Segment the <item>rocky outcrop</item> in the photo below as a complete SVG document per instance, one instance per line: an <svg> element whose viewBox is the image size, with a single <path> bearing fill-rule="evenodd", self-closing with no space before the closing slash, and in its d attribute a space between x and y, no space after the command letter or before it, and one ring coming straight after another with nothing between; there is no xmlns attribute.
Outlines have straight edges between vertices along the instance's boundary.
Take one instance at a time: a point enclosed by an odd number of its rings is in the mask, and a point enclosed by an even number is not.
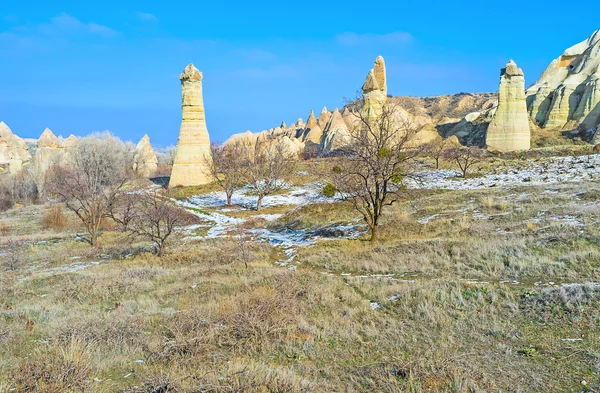
<svg viewBox="0 0 600 393"><path fill-rule="evenodd" d="M499 90L499 103L492 120L487 130L486 143L488 150L494 151L507 152L526 150L530 148L531 135L528 116L524 86L524 75L522 70L511 60L501 71Z"/></svg>
<svg viewBox="0 0 600 393"><path fill-rule="evenodd" d="M202 88L202 74L193 64L189 64L180 76L182 88L182 120L180 130L169 187L199 185L206 184L210 182L207 160L210 160L210 140L206 124Z"/></svg>
<svg viewBox="0 0 600 393"><path fill-rule="evenodd" d="M587 130L598 126L600 119L600 88L598 80L600 79L600 30L596 30L592 36L567 50L550 64L537 82L527 89L526 93L529 113L530 117L542 128L559 130L574 129L580 126Z"/></svg>
<svg viewBox="0 0 600 393"><path fill-rule="evenodd" d="M326 127L331 117L331 115L329 111L328 111L326 107L324 107L321 112L317 122L320 128L324 130Z"/></svg>
<svg viewBox="0 0 600 393"><path fill-rule="evenodd" d="M377 117L382 113L384 105L387 101L387 87L385 63L383 57L379 56L376 60L373 68L368 74L365 82L362 87L363 95L363 104L361 112L364 119L373 119Z"/></svg>
<svg viewBox="0 0 600 393"><path fill-rule="evenodd" d="M333 113L329 122L325 130L321 149L325 154L329 154L344 147L351 143L352 137L347 125L338 109L336 108Z"/></svg>
<svg viewBox="0 0 600 393"><path fill-rule="evenodd" d="M485 144L487 130L495 114L497 106L480 112L473 112L467 115L458 122L450 121L438 124L436 128L440 135L444 137L454 136L458 140L464 145L470 145L483 147Z"/></svg>
<svg viewBox="0 0 600 393"><path fill-rule="evenodd" d="M7 170L11 173L16 173L21 169L23 165L28 163L31 159L31 156L25 142L13 133L10 129L4 122L0 122L0 172Z"/></svg>
<svg viewBox="0 0 600 393"><path fill-rule="evenodd" d="M145 134L138 143L135 150L133 161L133 168L140 176L147 177L152 177L158 168L158 161L147 134Z"/></svg>
<svg viewBox="0 0 600 393"><path fill-rule="evenodd" d="M34 158L34 167L37 174L43 174L53 165L61 165L64 161L63 154L64 152L62 144L57 136L47 127L43 132L38 140Z"/></svg>

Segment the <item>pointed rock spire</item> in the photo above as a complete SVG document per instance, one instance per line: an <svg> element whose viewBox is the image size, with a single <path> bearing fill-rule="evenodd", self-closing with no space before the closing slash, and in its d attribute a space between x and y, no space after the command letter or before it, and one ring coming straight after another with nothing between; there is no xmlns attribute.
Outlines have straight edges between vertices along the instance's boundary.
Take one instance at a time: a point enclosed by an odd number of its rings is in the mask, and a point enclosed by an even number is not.
<svg viewBox="0 0 600 393"><path fill-rule="evenodd" d="M345 121L338 109L336 108L332 115L324 137L322 149L324 153L329 153L333 151L344 147L351 143L351 134Z"/></svg>
<svg viewBox="0 0 600 393"><path fill-rule="evenodd" d="M313 110L312 109L307 120L306 124L306 128L310 129L316 126L317 125L317 121Z"/></svg>
<svg viewBox="0 0 600 393"><path fill-rule="evenodd" d="M37 142L37 147L43 147L60 148L61 144L59 140L53 132L48 128L46 128L41 135Z"/></svg>
<svg viewBox="0 0 600 393"><path fill-rule="evenodd" d="M363 106L361 110L362 116L366 119L373 119L380 115L387 100L387 88L385 64L383 57L379 56L376 60L373 67L368 74L365 82L362 87L363 93Z"/></svg>
<svg viewBox="0 0 600 393"><path fill-rule="evenodd" d="M156 171L158 167L158 161L155 153L150 142L150 139L146 133L141 139L137 145L135 150L133 168L138 174L144 177L149 177L153 176Z"/></svg>
<svg viewBox="0 0 600 393"><path fill-rule="evenodd" d="M330 112L328 111L326 107L323 107L317 122L319 126L324 130L331 116Z"/></svg>
<svg viewBox="0 0 600 393"><path fill-rule="evenodd" d="M70 134L68 138L63 141L62 146L65 148L73 148L77 145L78 141L78 139L72 134Z"/></svg>

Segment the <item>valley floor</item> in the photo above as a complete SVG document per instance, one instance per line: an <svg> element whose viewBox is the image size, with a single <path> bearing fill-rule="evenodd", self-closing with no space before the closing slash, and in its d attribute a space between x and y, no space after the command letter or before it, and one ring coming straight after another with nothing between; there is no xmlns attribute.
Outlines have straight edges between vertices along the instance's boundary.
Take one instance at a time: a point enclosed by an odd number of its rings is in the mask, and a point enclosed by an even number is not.
<svg viewBox="0 0 600 393"><path fill-rule="evenodd" d="M234 207L226 207L222 195L214 191L178 196L175 202L203 220L202 224L180 228L165 257L152 256L149 245L108 229L101 237L102 248L92 249L76 238L76 223L60 234L40 228L39 219L48 206L25 206L2 214L0 222L7 228L0 241L0 392L565 392L600 391L600 155L493 162L470 179L459 179L452 170L428 171L410 186L404 200L389 209L382 224L379 244L366 242L366 229L355 212L339 200L324 198L313 168L323 162L304 162L287 190L265 199L263 211L252 211L254 198L245 190L234 197Z"/></svg>

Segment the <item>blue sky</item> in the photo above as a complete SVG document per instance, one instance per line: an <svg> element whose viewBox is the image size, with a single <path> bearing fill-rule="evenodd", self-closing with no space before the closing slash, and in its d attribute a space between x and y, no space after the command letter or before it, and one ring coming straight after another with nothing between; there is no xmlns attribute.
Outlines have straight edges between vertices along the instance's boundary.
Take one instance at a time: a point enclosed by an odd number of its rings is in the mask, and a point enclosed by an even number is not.
<svg viewBox="0 0 600 393"><path fill-rule="evenodd" d="M367 3L305 0L301 2L171 2L121 1L86 2L80 1L4 1L0 10L0 117L21 137L38 137L46 126L61 135L82 135L107 129L123 139L136 141L147 132L155 145L176 144L180 120L180 87L178 75L192 61L204 74L204 97L209 131L213 140L222 141L233 133L260 130L307 117L310 109L342 107L345 99L354 97L377 55L385 56L388 73L388 89L391 94L420 96L497 90L499 69L512 57L525 71L527 85L535 81L546 66L566 48L586 38L600 26L598 19L585 16L600 14L600 2L589 0L577 2L582 14L577 20L566 19L564 2L531 1L509 6L504 2L458 1L423 2L383 1Z"/></svg>

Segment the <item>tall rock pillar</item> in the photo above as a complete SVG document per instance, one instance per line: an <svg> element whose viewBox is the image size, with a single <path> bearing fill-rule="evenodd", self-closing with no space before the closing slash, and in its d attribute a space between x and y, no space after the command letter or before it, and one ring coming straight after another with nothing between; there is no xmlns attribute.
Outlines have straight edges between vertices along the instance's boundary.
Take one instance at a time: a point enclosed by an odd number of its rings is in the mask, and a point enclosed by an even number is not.
<svg viewBox="0 0 600 393"><path fill-rule="evenodd" d="M182 87L182 121L170 181L168 187L200 185L210 183L207 168L210 158L210 141L205 119L202 90L202 74L193 64L189 64L180 76Z"/></svg>
<svg viewBox="0 0 600 393"><path fill-rule="evenodd" d="M376 118L381 115L384 106L387 100L387 93L386 72L384 58L380 55L376 60L373 69L371 69L362 87L363 95L363 101L362 114L363 118L371 120Z"/></svg>
<svg viewBox="0 0 600 393"><path fill-rule="evenodd" d="M491 151L509 152L530 149L530 142L531 136L525 95L524 86L524 75L522 70L511 60L501 72L499 91L499 101L496 113L488 128L486 138L487 149Z"/></svg>

